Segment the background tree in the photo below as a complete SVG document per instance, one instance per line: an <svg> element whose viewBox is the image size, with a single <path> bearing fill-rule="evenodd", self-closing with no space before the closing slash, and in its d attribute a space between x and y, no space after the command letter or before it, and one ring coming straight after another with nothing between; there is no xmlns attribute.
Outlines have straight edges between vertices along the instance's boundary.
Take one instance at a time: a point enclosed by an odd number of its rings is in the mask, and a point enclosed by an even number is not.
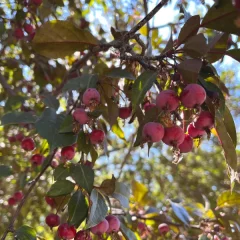
<svg viewBox="0 0 240 240"><path fill-rule="evenodd" d="M30 0L26 1L5 1L0 4L1 60L0 74L1 124L0 138L1 224L0 229L1 239L145 239L240 239L238 211L239 199L238 169L239 149L237 138L239 118L239 100L238 62L240 58L238 46L240 1L180 1L104 1ZM159 25L159 19L164 17L168 20L167 24Z"/></svg>

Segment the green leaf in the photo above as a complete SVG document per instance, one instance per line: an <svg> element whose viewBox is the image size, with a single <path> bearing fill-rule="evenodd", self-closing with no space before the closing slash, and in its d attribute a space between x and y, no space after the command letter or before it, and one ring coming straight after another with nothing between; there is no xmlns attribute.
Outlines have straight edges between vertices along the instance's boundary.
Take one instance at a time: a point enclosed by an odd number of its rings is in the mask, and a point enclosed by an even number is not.
<svg viewBox="0 0 240 240"><path fill-rule="evenodd" d="M137 240L137 238L134 232L127 227L126 225L121 222L121 224L120 229L123 235L126 240Z"/></svg>
<svg viewBox="0 0 240 240"><path fill-rule="evenodd" d="M73 115L67 115L64 119L64 120L60 127L59 133L73 133L73 124L74 120L72 116Z"/></svg>
<svg viewBox="0 0 240 240"><path fill-rule="evenodd" d="M179 34L178 40L178 44L181 44L185 42L188 38L189 37L194 35L197 34L198 30L200 26L200 17L199 15L195 15L195 16L190 17L181 29L180 33Z"/></svg>
<svg viewBox="0 0 240 240"><path fill-rule="evenodd" d="M116 136L117 136L121 139L125 140L125 136L123 131L119 125L118 122L114 124L111 129L114 134L115 132Z"/></svg>
<svg viewBox="0 0 240 240"><path fill-rule="evenodd" d="M86 219L88 212L88 205L86 201L85 197L81 191L76 191L72 196L68 204L68 212L69 216L68 220L69 224L73 225L77 228L79 227L82 222Z"/></svg>
<svg viewBox="0 0 240 240"><path fill-rule="evenodd" d="M225 158L227 163L232 169L236 171L237 169L237 156L235 146L226 128L223 120L222 118L218 113L215 119L216 119L216 126L215 126L218 136L218 137L223 149Z"/></svg>
<svg viewBox="0 0 240 240"><path fill-rule="evenodd" d="M135 80L135 76L130 72L126 69L118 68L113 68L105 75L112 78L124 78L132 80Z"/></svg>
<svg viewBox="0 0 240 240"><path fill-rule="evenodd" d="M93 188L94 176L94 172L92 168L91 167L79 164L72 164L70 167L70 173L72 178L73 178L77 185L84 189L89 193L90 193Z"/></svg>
<svg viewBox="0 0 240 240"><path fill-rule="evenodd" d="M91 145L90 151L91 159L92 157L92 162L95 163L96 159L97 161L98 155L98 154L93 145Z"/></svg>
<svg viewBox="0 0 240 240"><path fill-rule="evenodd" d="M190 221L190 217L188 213L184 207L178 203L172 202L170 199L170 203L174 213L178 218L180 220L186 225L189 225Z"/></svg>
<svg viewBox="0 0 240 240"><path fill-rule="evenodd" d="M56 98L56 97L51 94L47 93L49 94L45 94L40 96L42 100L47 107L53 108L57 110L59 107L59 102Z"/></svg>
<svg viewBox="0 0 240 240"><path fill-rule="evenodd" d="M239 62L240 62L240 49L232 49L228 51L227 50L226 55L227 55L231 57Z"/></svg>
<svg viewBox="0 0 240 240"><path fill-rule="evenodd" d="M24 102L26 98L21 96L12 96L8 98L5 104L4 110L5 109L7 111L12 111L16 110L20 108Z"/></svg>
<svg viewBox="0 0 240 240"><path fill-rule="evenodd" d="M79 152L85 152L83 153L87 154L89 153L91 149L91 145L90 141L87 141L87 139L86 134L82 131L80 131L78 136L77 147L77 148Z"/></svg>
<svg viewBox="0 0 240 240"><path fill-rule="evenodd" d="M70 194L74 189L75 185L75 184L70 181L66 180L59 180L57 181L52 185L50 189L47 193L48 196L53 197L61 196Z"/></svg>
<svg viewBox="0 0 240 240"><path fill-rule="evenodd" d="M33 123L35 122L37 118L32 113L28 112L12 112L4 115L1 120L1 124L4 125L14 124L29 123Z"/></svg>
<svg viewBox="0 0 240 240"><path fill-rule="evenodd" d="M87 30L79 29L74 26L72 22L68 21L62 21L56 20L58 21L53 21L44 23L41 27L36 30L36 34L33 40L33 47L35 51L39 54L49 58L62 58L66 56L72 55L76 51L81 51L87 49L91 46L94 46L98 44L98 40Z"/></svg>
<svg viewBox="0 0 240 240"><path fill-rule="evenodd" d="M160 55L161 56L167 53L168 51L173 49L173 44L172 33L172 31L169 39L165 47L162 51Z"/></svg>
<svg viewBox="0 0 240 240"><path fill-rule="evenodd" d="M218 5L217 7L213 6L209 9L203 20L201 24L202 27L204 27L224 32L233 34L240 35L240 33L239 29L234 23L238 16L238 12L236 8L234 8L232 2L228 0L221 0Z"/></svg>
<svg viewBox="0 0 240 240"><path fill-rule="evenodd" d="M115 190L113 194L111 196L119 201L124 208L128 208L129 206L130 189L129 188L125 183L120 182L116 182L115 185Z"/></svg>
<svg viewBox="0 0 240 240"><path fill-rule="evenodd" d="M237 136L235 124L232 116L230 111L226 105L225 104L224 119L224 124L228 133L230 136L235 147L236 147L237 143Z"/></svg>
<svg viewBox="0 0 240 240"><path fill-rule="evenodd" d="M132 186L132 193L134 197L135 201L141 204L142 203L144 203L144 199L146 196L148 192L148 188L143 184L134 180L133 179Z"/></svg>
<svg viewBox="0 0 240 240"><path fill-rule="evenodd" d="M118 104L114 102L109 98L106 96L105 95L105 99L107 103L107 106L108 114L105 112L103 112L103 115L104 117L110 125L111 127L117 123L117 119L119 115L119 111Z"/></svg>
<svg viewBox="0 0 240 240"><path fill-rule="evenodd" d="M88 88L96 88L97 80L98 82L98 77L97 75L89 74L84 74L80 76L79 77L68 80L66 84L65 84L63 88L63 92L68 91L70 91L74 90L83 92L84 91Z"/></svg>
<svg viewBox="0 0 240 240"><path fill-rule="evenodd" d="M36 121L35 126L37 130L37 131L41 137L47 139L48 142L51 149L51 151L57 147L69 146L70 145L74 144L77 140L77 136L72 133L68 133L64 134L63 133L59 133L60 128L66 116L65 114L56 114L56 113L55 109L50 108L46 108L43 113L41 117Z"/></svg>
<svg viewBox="0 0 240 240"><path fill-rule="evenodd" d="M198 75L202 66L202 61L199 59L186 59L183 61L178 65L177 66L178 71L180 72L183 78L186 83L196 83L198 78Z"/></svg>
<svg viewBox="0 0 240 240"><path fill-rule="evenodd" d="M200 34L193 36L192 37L188 39L183 48L184 52L186 52L190 57L197 58L202 57L205 53L207 49L207 45L206 40L203 34L201 32Z"/></svg>
<svg viewBox="0 0 240 240"><path fill-rule="evenodd" d="M157 73L152 71L145 71L136 79L132 87L132 105L134 112L136 109L143 100L148 90L152 87L154 82L156 81Z"/></svg>
<svg viewBox="0 0 240 240"><path fill-rule="evenodd" d="M108 208L104 198L100 192L99 192L95 189L93 189L90 196L90 199L92 203L90 211L90 214L87 223L87 228L90 228L97 225L99 223L106 217L108 210Z"/></svg>
<svg viewBox="0 0 240 240"><path fill-rule="evenodd" d="M222 193L221 194L218 198L217 201L217 209L225 207L232 207L239 206L240 204L240 193L233 191L232 193L229 189L229 191L226 191Z"/></svg>
<svg viewBox="0 0 240 240"><path fill-rule="evenodd" d="M24 225L22 226L16 230L15 235L18 240L35 240L37 239L37 235L35 230L31 227L26 225Z"/></svg>
<svg viewBox="0 0 240 240"><path fill-rule="evenodd" d="M69 168L64 166L64 164L59 165L56 169L55 169L53 174L54 178L55 181L60 180L64 180L68 177L70 176L70 170Z"/></svg>
<svg viewBox="0 0 240 240"><path fill-rule="evenodd" d="M4 165L0 165L0 178L5 177L7 177L13 174L12 169L8 166Z"/></svg>

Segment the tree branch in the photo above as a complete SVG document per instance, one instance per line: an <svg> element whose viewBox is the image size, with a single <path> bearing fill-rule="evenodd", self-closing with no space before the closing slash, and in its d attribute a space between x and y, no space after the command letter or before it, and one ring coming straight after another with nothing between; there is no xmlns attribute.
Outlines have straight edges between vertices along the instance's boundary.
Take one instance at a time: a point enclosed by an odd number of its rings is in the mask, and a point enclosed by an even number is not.
<svg viewBox="0 0 240 240"><path fill-rule="evenodd" d="M4 90L11 96L15 96L16 94L15 92L10 86L7 82L3 75L1 73L0 76L0 82Z"/></svg>
<svg viewBox="0 0 240 240"><path fill-rule="evenodd" d="M41 177L45 172L49 166L50 166L53 159L55 155L56 151L56 148L52 154L51 153L50 159L46 166L42 169L38 176L33 180L31 185L28 190L25 194L23 198L20 202L17 208L10 221L8 226L1 239L1 240L5 240L9 232L13 232L13 226L21 210L27 199L30 194Z"/></svg>

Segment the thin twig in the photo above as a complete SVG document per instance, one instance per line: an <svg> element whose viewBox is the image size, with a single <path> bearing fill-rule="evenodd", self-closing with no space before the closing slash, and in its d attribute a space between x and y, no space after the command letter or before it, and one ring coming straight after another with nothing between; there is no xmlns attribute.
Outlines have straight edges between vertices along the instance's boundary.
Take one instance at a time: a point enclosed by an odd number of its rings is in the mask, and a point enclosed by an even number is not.
<svg viewBox="0 0 240 240"><path fill-rule="evenodd" d="M10 86L7 82L3 75L1 73L0 76L0 82L4 90L11 96L15 96L16 94L15 92Z"/></svg>

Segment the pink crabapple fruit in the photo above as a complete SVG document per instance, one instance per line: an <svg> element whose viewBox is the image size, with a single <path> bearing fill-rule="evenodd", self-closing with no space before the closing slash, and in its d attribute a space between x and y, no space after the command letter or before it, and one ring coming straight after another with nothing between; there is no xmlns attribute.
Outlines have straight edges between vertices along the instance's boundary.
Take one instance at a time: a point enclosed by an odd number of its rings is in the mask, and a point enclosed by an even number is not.
<svg viewBox="0 0 240 240"><path fill-rule="evenodd" d="M11 143L18 141L17 140L15 136L10 136L9 138L8 136L8 141Z"/></svg>
<svg viewBox="0 0 240 240"><path fill-rule="evenodd" d="M151 142L157 142L161 141L164 135L164 127L159 123L153 122L149 122L145 124L142 131L142 137L144 141Z"/></svg>
<svg viewBox="0 0 240 240"><path fill-rule="evenodd" d="M232 3L234 7L238 10L240 10L240 0L232 0Z"/></svg>
<svg viewBox="0 0 240 240"><path fill-rule="evenodd" d="M32 164L36 166L40 166L43 162L44 160L44 156L40 154L34 154L31 158L30 160Z"/></svg>
<svg viewBox="0 0 240 240"><path fill-rule="evenodd" d="M154 103L146 102L143 107L145 111L146 112L155 107L156 107L156 104Z"/></svg>
<svg viewBox="0 0 240 240"><path fill-rule="evenodd" d="M75 151L73 146L65 146L67 147L63 147L61 151L61 155L64 159L68 160L72 160L75 155Z"/></svg>
<svg viewBox="0 0 240 240"><path fill-rule="evenodd" d="M193 138L200 138L206 134L206 131L199 129L198 129L194 127L194 123L190 123L188 126L187 131L189 135Z"/></svg>
<svg viewBox="0 0 240 240"><path fill-rule="evenodd" d="M138 222L137 227L140 232L142 232L146 230L147 229L147 225L146 224L142 222Z"/></svg>
<svg viewBox="0 0 240 240"><path fill-rule="evenodd" d="M17 40L24 38L24 33L22 29L23 28L16 28L14 31L14 35Z"/></svg>
<svg viewBox="0 0 240 240"><path fill-rule="evenodd" d="M46 217L45 221L48 226L52 228L53 227L59 226L60 222L60 217L56 214L50 214Z"/></svg>
<svg viewBox="0 0 240 240"><path fill-rule="evenodd" d="M106 218L106 220L107 220L109 224L109 229L108 227L107 233L116 232L118 232L120 228L120 221L116 216L112 215L108 215Z"/></svg>
<svg viewBox="0 0 240 240"><path fill-rule="evenodd" d="M31 0L31 3L37 6L40 6L41 5L43 0Z"/></svg>
<svg viewBox="0 0 240 240"><path fill-rule="evenodd" d="M77 232L77 233L74 239L75 240L92 240L91 236L90 236L89 232L85 231L81 231Z"/></svg>
<svg viewBox="0 0 240 240"><path fill-rule="evenodd" d="M195 128L203 130L210 129L213 127L214 123L214 119L211 113L207 111L202 111L199 116L198 116L194 122L194 126Z"/></svg>
<svg viewBox="0 0 240 240"><path fill-rule="evenodd" d="M24 27L25 32L28 32L26 33L31 34L35 32L35 31L34 27L30 24L25 23L23 27Z"/></svg>
<svg viewBox="0 0 240 240"><path fill-rule="evenodd" d="M85 124L87 124L89 122L89 118L86 112L83 108L77 108L73 113L73 118L82 125Z"/></svg>
<svg viewBox="0 0 240 240"><path fill-rule="evenodd" d="M51 163L52 168L57 168L59 166L59 162L55 159L53 159Z"/></svg>
<svg viewBox="0 0 240 240"><path fill-rule="evenodd" d="M63 240L73 239L76 235L76 231L75 227L70 225L66 223L61 224L58 228L58 235L59 237L65 239Z"/></svg>
<svg viewBox="0 0 240 240"><path fill-rule="evenodd" d="M90 134L89 136L90 140L91 143L94 144L101 144L103 141L105 137L105 133L101 130L97 129L94 129Z"/></svg>
<svg viewBox="0 0 240 240"><path fill-rule="evenodd" d="M21 142L21 146L23 150L28 151L32 151L35 147L35 143L33 139L29 137L24 138Z"/></svg>
<svg viewBox="0 0 240 240"><path fill-rule="evenodd" d="M15 192L13 196L13 198L17 201L21 201L22 200L24 196L22 192L20 191L16 192Z"/></svg>
<svg viewBox="0 0 240 240"><path fill-rule="evenodd" d="M191 135L185 134L184 140L178 147L181 153L187 153L191 151L192 151L193 147L193 139L189 136Z"/></svg>
<svg viewBox="0 0 240 240"><path fill-rule="evenodd" d="M8 205L11 206L15 205L17 201L16 200L14 197L10 197L8 200Z"/></svg>
<svg viewBox="0 0 240 240"><path fill-rule="evenodd" d="M157 107L162 110L171 112L176 110L178 108L179 104L179 99L175 92L172 90L162 90L157 97L156 102Z"/></svg>
<svg viewBox="0 0 240 240"><path fill-rule="evenodd" d="M52 208L56 207L56 203L55 199L47 196L45 198L46 203L52 207Z"/></svg>
<svg viewBox="0 0 240 240"><path fill-rule="evenodd" d="M163 223L159 225L158 228L160 234L163 235L164 235L170 231L170 229L168 225L169 224Z"/></svg>
<svg viewBox="0 0 240 240"><path fill-rule="evenodd" d="M100 222L100 223L95 226L91 228L91 232L96 235L100 235L107 232L108 228L109 228L109 224L107 220L105 218L104 220Z"/></svg>
<svg viewBox="0 0 240 240"><path fill-rule="evenodd" d="M17 141L22 141L24 137L23 133L21 132L20 132L15 135L17 136L15 136Z"/></svg>
<svg viewBox="0 0 240 240"><path fill-rule="evenodd" d="M130 107L120 107L119 110L119 117L122 119L126 119L130 117L132 112L132 108Z"/></svg>
<svg viewBox="0 0 240 240"><path fill-rule="evenodd" d="M173 127L169 127L165 128L165 133L162 140L165 144L171 146L176 147L180 145L184 140L185 135L183 129L181 127L177 126L171 126Z"/></svg>
<svg viewBox="0 0 240 240"><path fill-rule="evenodd" d="M206 92L204 88L198 84L188 84L183 90L180 96L180 99L183 105L184 106L188 108L194 108L200 106L206 99Z"/></svg>
<svg viewBox="0 0 240 240"><path fill-rule="evenodd" d="M100 102L100 95L98 91L94 88L89 88L84 92L83 97L83 103L87 106L89 107L98 105Z"/></svg>

